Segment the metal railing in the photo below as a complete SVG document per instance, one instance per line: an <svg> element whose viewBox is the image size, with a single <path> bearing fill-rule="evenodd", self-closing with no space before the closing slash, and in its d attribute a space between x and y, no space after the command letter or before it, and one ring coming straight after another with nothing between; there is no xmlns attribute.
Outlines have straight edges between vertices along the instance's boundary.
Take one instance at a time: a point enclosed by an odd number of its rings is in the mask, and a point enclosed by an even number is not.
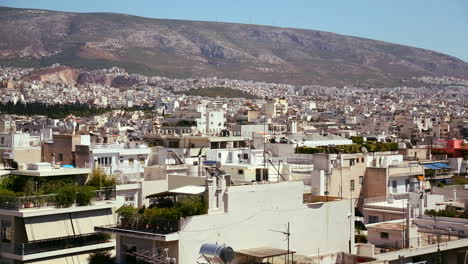
<svg viewBox="0 0 468 264"><path fill-rule="evenodd" d="M375 253L378 254L396 251L406 248L417 248L429 246L434 245L438 245L446 244L452 241L463 239L457 236L457 232L453 232L449 235L446 231L446 234L423 233L415 237L408 240L394 240L386 242L376 243L374 244L375 248Z"/></svg>
<svg viewBox="0 0 468 264"><path fill-rule="evenodd" d="M167 234L177 232L181 229L180 228L179 221L174 220L160 219L154 219L149 223L140 223L139 218L140 217L136 217L129 221L121 221L114 227L117 228L132 231L146 232L158 234Z"/></svg>
<svg viewBox="0 0 468 264"><path fill-rule="evenodd" d="M32 241L15 245L15 254L20 255L26 255L65 249L84 246L98 244L107 242L111 241L109 235L101 233L93 233L89 234L80 235L65 237Z"/></svg>
<svg viewBox="0 0 468 264"><path fill-rule="evenodd" d="M38 208L56 206L57 204L57 194L48 194L46 195L40 195L19 197L13 196L0 196L0 209L12 210L16 210L32 208ZM91 200L95 202L98 201L115 200L116 196L116 190L115 186L111 187L105 187L100 190L93 191L93 196Z"/></svg>

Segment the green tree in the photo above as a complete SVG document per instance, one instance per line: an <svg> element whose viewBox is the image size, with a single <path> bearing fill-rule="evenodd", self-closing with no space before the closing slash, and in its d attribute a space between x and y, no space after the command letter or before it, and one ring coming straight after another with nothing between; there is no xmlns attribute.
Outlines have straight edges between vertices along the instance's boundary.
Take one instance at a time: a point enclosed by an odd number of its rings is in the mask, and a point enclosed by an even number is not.
<svg viewBox="0 0 468 264"><path fill-rule="evenodd" d="M86 185L91 186L96 188L105 187L115 186L116 182L116 178L106 174L102 168L94 168L88 178Z"/></svg>

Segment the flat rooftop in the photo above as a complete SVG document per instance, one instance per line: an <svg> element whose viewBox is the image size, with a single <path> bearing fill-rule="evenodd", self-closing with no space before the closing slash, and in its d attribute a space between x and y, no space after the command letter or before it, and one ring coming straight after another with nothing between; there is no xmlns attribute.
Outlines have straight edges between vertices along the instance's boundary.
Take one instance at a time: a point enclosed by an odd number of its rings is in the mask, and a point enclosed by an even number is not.
<svg viewBox="0 0 468 264"><path fill-rule="evenodd" d="M16 170L12 171L12 174L26 176L44 177L57 176L77 175L90 174L92 169L88 168L66 168L60 167L62 168L51 168L36 170L28 170L30 169L22 170Z"/></svg>
<svg viewBox="0 0 468 264"><path fill-rule="evenodd" d="M370 225L367 225L368 228L374 228L388 230L404 230L406 226L406 224L402 221L400 222L386 222L378 223Z"/></svg>
<svg viewBox="0 0 468 264"><path fill-rule="evenodd" d="M364 207L369 206L392 208L399 209L403 209L407 207L407 203L408 199L395 199L394 201L390 203L388 200L386 201L369 203L364 205Z"/></svg>

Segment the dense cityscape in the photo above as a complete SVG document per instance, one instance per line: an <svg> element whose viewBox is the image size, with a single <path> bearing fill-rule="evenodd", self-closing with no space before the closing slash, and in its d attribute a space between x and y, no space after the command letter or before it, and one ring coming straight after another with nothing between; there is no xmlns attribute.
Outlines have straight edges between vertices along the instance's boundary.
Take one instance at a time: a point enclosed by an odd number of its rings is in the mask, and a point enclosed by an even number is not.
<svg viewBox="0 0 468 264"><path fill-rule="evenodd" d="M0 264L267 264L437 264L468 263L468 82L465 62L430 51L381 44L377 57L362 53L362 57L339 53L334 38L323 33L309 33L319 38L327 36L329 43L316 41L308 35L293 35L289 28L256 29L243 37L256 37L266 41L255 43L266 50L268 37L280 38L273 45L282 46L281 41L304 47L304 40L316 43L329 65L317 65L318 70L303 69L319 79L308 79L299 74L299 67L281 58L292 58L307 61L305 53L288 53L285 49L275 55L250 55L237 47L220 28L245 27L216 22L214 29L199 22L161 21L146 26L124 41L117 36L98 43L85 38L70 49L54 50L45 44L62 38L60 25L51 24L52 40L43 40L20 50L6 49L9 39L0 43ZM186 66L205 72L200 60L219 75L193 74L189 77L153 72L148 61L155 56L149 48L140 54L139 47L131 50L147 67L140 71L126 52L118 51L127 41L149 46L157 44L165 53L156 59L161 65L181 63L176 46L197 54L198 44L209 32L204 30L197 38L185 22L215 30L216 41L199 49L203 57ZM73 20L65 31L72 35L87 31L93 15L99 17L106 30L122 19L122 27L147 22L146 18L114 17L109 13L94 13L85 19ZM75 14L38 10L3 10L0 6L0 13L21 13L20 20L42 15L67 19ZM242 66L249 60L268 64L264 67L253 65L269 78L244 78L251 73ZM350 49L372 50L372 45L360 46L345 36ZM332 82L324 69L329 66L336 71ZM418 61L425 53L430 61L440 57L441 63ZM365 68L380 56L389 61ZM154 36L144 30L154 27L163 34ZM231 63L233 75L225 74L224 67ZM350 59L352 67L336 56ZM362 69L375 75L359 75ZM278 72L277 65L287 65ZM28 25L27 32L37 30Z"/></svg>

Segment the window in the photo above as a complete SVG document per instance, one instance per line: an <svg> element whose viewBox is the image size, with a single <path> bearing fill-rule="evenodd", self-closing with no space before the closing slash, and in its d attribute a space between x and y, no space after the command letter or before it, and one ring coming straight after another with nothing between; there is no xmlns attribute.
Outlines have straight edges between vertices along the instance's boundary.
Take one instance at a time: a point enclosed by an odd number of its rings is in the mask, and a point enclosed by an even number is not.
<svg viewBox="0 0 468 264"><path fill-rule="evenodd" d="M368 220L369 224L376 223L380 222L379 221L379 217L377 216L376 216L369 215Z"/></svg>
<svg viewBox="0 0 468 264"><path fill-rule="evenodd" d="M58 156L58 161L61 161L59 162L63 161L63 153L59 153Z"/></svg>
<svg viewBox="0 0 468 264"><path fill-rule="evenodd" d="M126 196L125 199L125 201L129 202L130 201L134 201L134 196Z"/></svg>
<svg viewBox="0 0 468 264"><path fill-rule="evenodd" d="M260 168L256 169L256 180L257 182L262 181L268 181L268 169L263 169Z"/></svg>
<svg viewBox="0 0 468 264"><path fill-rule="evenodd" d="M359 176L359 184L363 184L363 177L365 176Z"/></svg>
<svg viewBox="0 0 468 264"><path fill-rule="evenodd" d="M381 232L380 235L381 238L384 239L389 239L389 233L385 232Z"/></svg>
<svg viewBox="0 0 468 264"><path fill-rule="evenodd" d="M221 159L222 157L222 153L218 153L218 158Z"/></svg>
<svg viewBox="0 0 468 264"><path fill-rule="evenodd" d="M0 140L0 144L3 145L4 145L4 141L5 141L4 137L1 137Z"/></svg>
<svg viewBox="0 0 468 264"><path fill-rule="evenodd" d="M244 174L244 170L243 169L239 169L238 172L239 175L243 175Z"/></svg>
<svg viewBox="0 0 468 264"><path fill-rule="evenodd" d="M129 158L128 161L130 165L133 165L134 163L134 158Z"/></svg>
<svg viewBox="0 0 468 264"><path fill-rule="evenodd" d="M397 182L398 181L394 180L392 182L392 188L394 193L398 192L397 191Z"/></svg>
<svg viewBox="0 0 468 264"><path fill-rule="evenodd" d="M361 162L364 162L364 158L365 157L361 158Z"/></svg>
<svg viewBox="0 0 468 264"><path fill-rule="evenodd" d="M1 236L2 242L10 242L12 238L11 222L3 220L1 222Z"/></svg>
<svg viewBox="0 0 468 264"><path fill-rule="evenodd" d="M145 158L144 157L140 157L139 160L141 165L144 165L145 163Z"/></svg>
<svg viewBox="0 0 468 264"><path fill-rule="evenodd" d="M249 159L249 155L246 153L244 154L243 155L243 159L247 159L245 160Z"/></svg>
<svg viewBox="0 0 468 264"><path fill-rule="evenodd" d="M350 182L350 191L354 191L355 189L355 182L356 181L352 180Z"/></svg>

